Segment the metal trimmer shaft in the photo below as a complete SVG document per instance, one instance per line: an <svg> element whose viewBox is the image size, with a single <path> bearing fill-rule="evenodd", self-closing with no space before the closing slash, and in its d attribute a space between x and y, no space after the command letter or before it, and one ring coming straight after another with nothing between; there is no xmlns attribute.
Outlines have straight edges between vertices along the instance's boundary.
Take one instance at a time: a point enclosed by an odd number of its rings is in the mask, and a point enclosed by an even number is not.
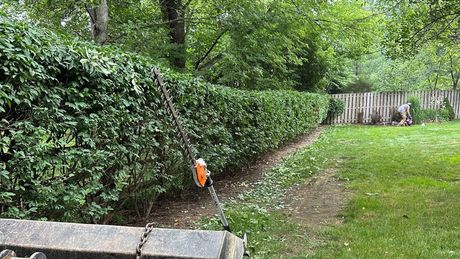
<svg viewBox="0 0 460 259"><path fill-rule="evenodd" d="M181 147L184 154L190 162L190 167L192 171L192 175L196 185L200 187L206 187L211 195L212 199L220 218L222 225L225 230L230 231L230 228L227 220L214 188L212 179L210 177L209 172L205 168L207 178L206 180L206 184L200 184L198 180L197 160L193 152L193 150L189 140L180 122L178 113L176 111L173 104L172 99L164 83L160 73L158 69L153 69L152 74L155 82L159 88L162 98L163 103L169 115L176 132L181 141Z"/></svg>

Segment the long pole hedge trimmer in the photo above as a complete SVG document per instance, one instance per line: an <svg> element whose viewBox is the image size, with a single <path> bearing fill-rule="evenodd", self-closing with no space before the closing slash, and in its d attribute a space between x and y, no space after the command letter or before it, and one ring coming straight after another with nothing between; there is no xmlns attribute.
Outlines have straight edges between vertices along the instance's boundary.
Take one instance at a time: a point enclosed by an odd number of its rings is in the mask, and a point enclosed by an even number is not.
<svg viewBox="0 0 460 259"><path fill-rule="evenodd" d="M178 137L181 141L181 147L189 163L193 178L196 185L201 188L207 188L212 198L215 207L218 213L224 229L230 232L230 228L214 188L210 173L205 162L202 158L196 159L191 145L187 135L184 130L180 122L180 119L173 105L172 99L160 73L158 69L152 69L152 74L156 84L159 88L164 106L169 115Z"/></svg>
<svg viewBox="0 0 460 259"><path fill-rule="evenodd" d="M218 213L219 217L224 229L225 230L230 232L230 228L227 220L214 188L213 186L213 182L210 176L211 174L205 162L202 158L196 159L191 145L187 135L182 126L179 116L174 107L171 96L168 91L161 75L158 69L152 69L152 74L155 83L158 87L160 91L163 104L171 120L176 133L181 143L181 148L188 161L192 173L193 179L196 185L201 188L207 188L212 198L215 207ZM139 242L136 247L136 259L141 259L143 246L147 242L149 234L150 234L154 227L154 223L148 223L145 227ZM247 237L245 233L243 237L243 242L245 250L247 245ZM249 252L244 250L244 256L249 256Z"/></svg>

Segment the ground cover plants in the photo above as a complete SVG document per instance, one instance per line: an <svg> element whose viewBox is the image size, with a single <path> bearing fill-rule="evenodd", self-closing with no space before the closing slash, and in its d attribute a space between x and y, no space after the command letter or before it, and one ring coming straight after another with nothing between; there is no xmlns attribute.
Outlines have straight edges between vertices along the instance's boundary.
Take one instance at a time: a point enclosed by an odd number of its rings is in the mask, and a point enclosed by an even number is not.
<svg viewBox="0 0 460 259"><path fill-rule="evenodd" d="M278 167L268 173L266 179L239 200L226 205L231 224L238 234L249 232L250 247L255 258L453 258L460 256L460 219L458 197L460 193L460 130L460 120L448 123L418 125L410 127L341 126L330 127L315 144L289 157ZM321 175L323 170L335 167L336 175L352 194L348 203L337 216L343 217L343 223L336 224L312 226L293 219L285 208L286 202L292 196L287 187L308 182L312 175ZM218 229L218 222L211 219L205 227ZM305 218L313 216L306 211Z"/></svg>

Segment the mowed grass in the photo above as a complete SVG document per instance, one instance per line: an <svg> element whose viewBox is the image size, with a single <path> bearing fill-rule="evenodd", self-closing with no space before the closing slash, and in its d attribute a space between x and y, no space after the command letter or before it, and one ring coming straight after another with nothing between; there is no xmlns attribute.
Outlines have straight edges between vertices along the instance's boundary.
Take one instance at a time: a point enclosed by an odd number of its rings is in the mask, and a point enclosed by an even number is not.
<svg viewBox="0 0 460 259"><path fill-rule="evenodd" d="M249 244L255 258L460 258L460 120L455 122L408 127L372 126L342 126L330 127L315 144L289 157L278 167L268 173L266 179L243 197L241 201L227 204L227 213L235 233L249 232ZM343 224L328 227L310 228L291 220L283 207L283 195L280 189L285 189L291 185L305 182L311 175L332 167L338 168L338 176L353 193L350 201L341 213L345 220ZM215 220L205 227L212 228L220 228Z"/></svg>
<svg viewBox="0 0 460 259"><path fill-rule="evenodd" d="M327 229L322 233L327 242L315 252L315 257L320 258L460 258L460 121L441 124L430 124L426 126L400 127L340 127L328 132L333 143L322 155L330 154L331 158L343 160L340 166L340 177L349 181L348 187L355 192L344 213L345 221L343 225Z"/></svg>

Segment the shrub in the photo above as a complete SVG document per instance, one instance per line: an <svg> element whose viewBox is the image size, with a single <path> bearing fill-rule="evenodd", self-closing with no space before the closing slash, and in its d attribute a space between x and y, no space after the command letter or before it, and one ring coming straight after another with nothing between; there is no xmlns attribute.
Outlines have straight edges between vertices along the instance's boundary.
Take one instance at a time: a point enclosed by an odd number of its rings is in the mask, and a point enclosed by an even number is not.
<svg viewBox="0 0 460 259"><path fill-rule="evenodd" d="M443 105L442 110L443 108L445 114L446 115L442 116L448 120L454 120L456 115L454 110L447 97L446 96L443 100Z"/></svg>
<svg viewBox="0 0 460 259"><path fill-rule="evenodd" d="M345 104L343 100L332 98L330 98L329 101L328 111L327 114L329 117L333 117L338 116L344 112L345 108Z"/></svg>
<svg viewBox="0 0 460 259"><path fill-rule="evenodd" d="M161 104L159 94L151 79L150 70L155 64L139 56L120 52L109 47L97 47L70 39L63 39L48 31L41 30L22 23L16 23L0 18L0 217L39 218L88 222L100 222L109 212L134 207L140 214L148 211L149 203L162 193L183 188L191 183L189 171L180 151L178 141L170 126L170 122ZM328 97L323 95L283 91L254 92L237 90L209 84L186 75L177 74L163 69L165 79L168 83L178 110L182 114L184 127L190 134L191 141L201 157L208 161L211 171L218 173L241 166L256 155L276 147L283 142L312 129L326 116Z"/></svg>
<svg viewBox="0 0 460 259"><path fill-rule="evenodd" d="M411 108L411 115L412 113L414 123L419 124L423 122L435 122L446 121L451 120L455 118L455 114L452 107L446 97L443 102L443 106L439 109L421 109L420 101L418 97L411 97L410 102L412 103Z"/></svg>
<svg viewBox="0 0 460 259"><path fill-rule="evenodd" d="M449 119L449 114L447 110L443 108L439 109L426 109L422 110L421 115L421 121L424 122L439 122L448 121Z"/></svg>
<svg viewBox="0 0 460 259"><path fill-rule="evenodd" d="M376 124L380 122L382 118L382 117L379 113L378 111L373 111L375 112L371 114L371 124L375 125Z"/></svg>
<svg viewBox="0 0 460 259"><path fill-rule="evenodd" d="M417 97L413 96L409 98L409 102L411 103L410 112L412 116L413 122L415 124L420 124L423 120L423 114L420 102L420 99Z"/></svg>

